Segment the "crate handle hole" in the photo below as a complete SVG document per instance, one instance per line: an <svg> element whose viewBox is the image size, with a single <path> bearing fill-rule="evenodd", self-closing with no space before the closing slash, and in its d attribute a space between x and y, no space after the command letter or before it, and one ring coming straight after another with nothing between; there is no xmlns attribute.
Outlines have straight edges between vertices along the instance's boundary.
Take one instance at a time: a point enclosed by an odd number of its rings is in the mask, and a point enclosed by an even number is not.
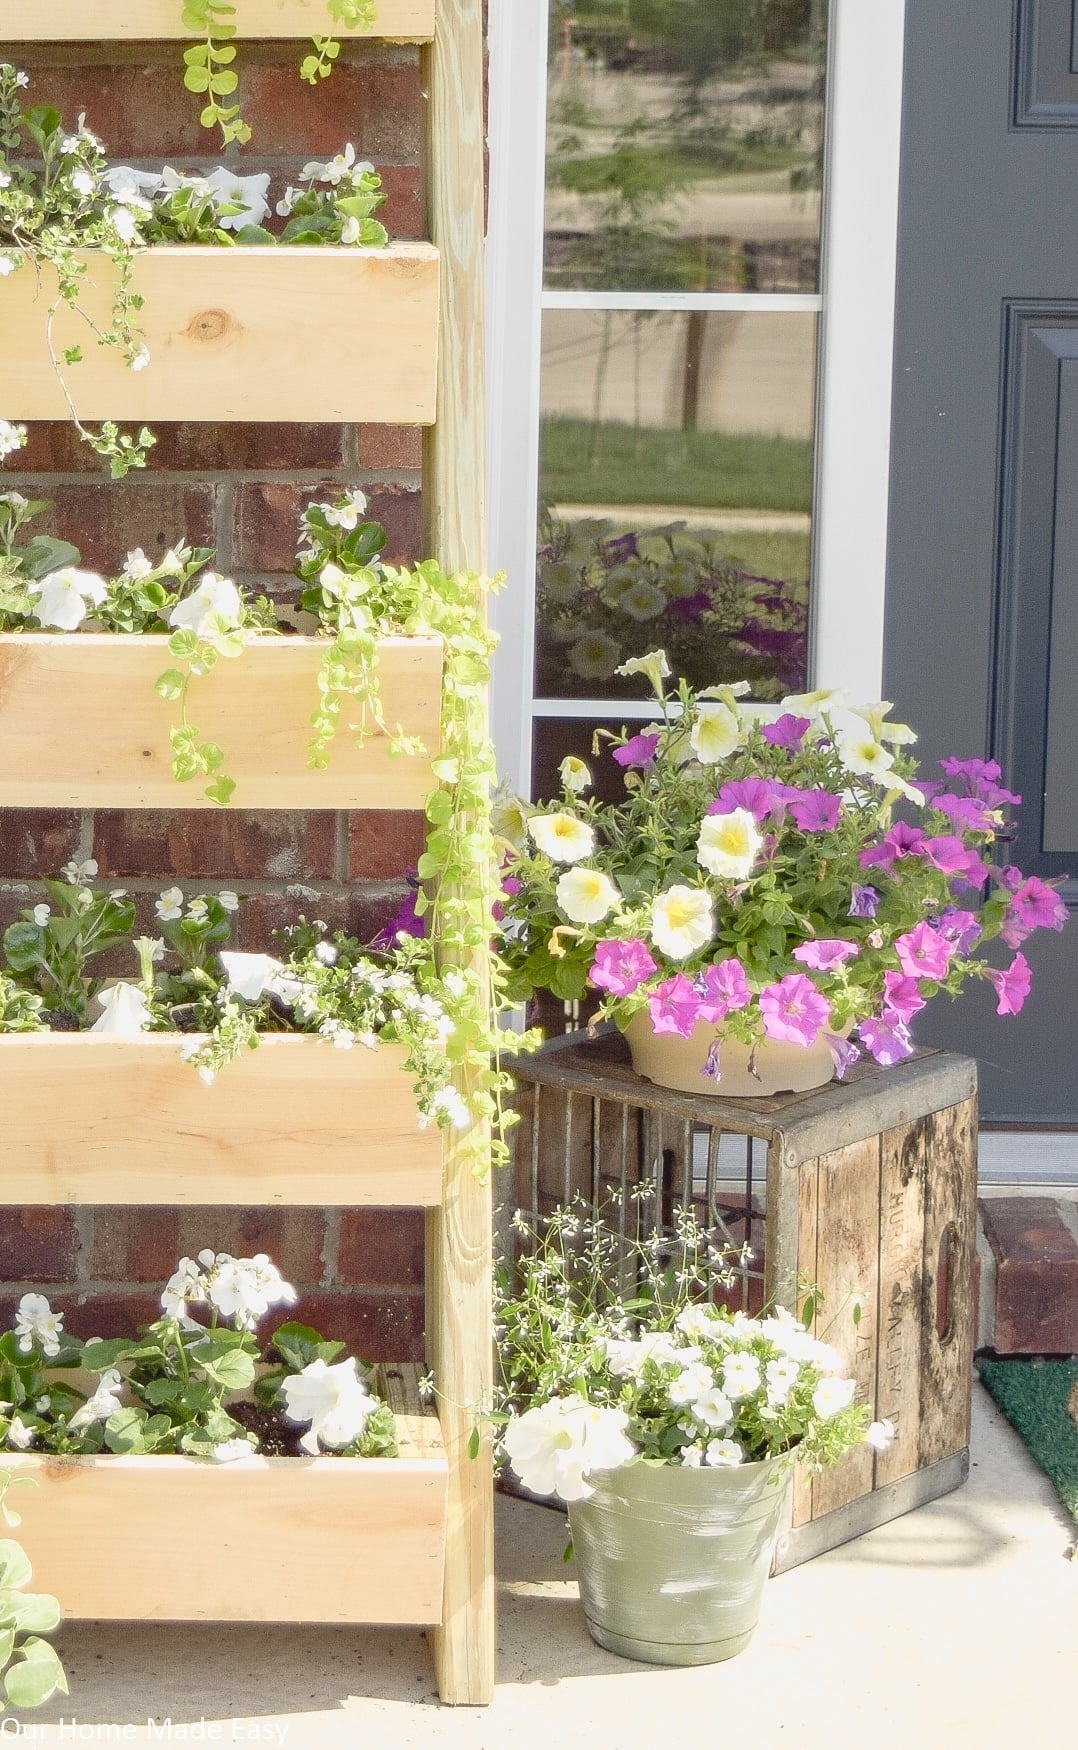
<svg viewBox="0 0 1078 1750"><path fill-rule="evenodd" d="M955 1333L953 1298L954 1263L958 1253L958 1232L954 1223L948 1223L941 1234L934 1275L935 1295L935 1320L937 1336L941 1344L945 1345L953 1340Z"/></svg>

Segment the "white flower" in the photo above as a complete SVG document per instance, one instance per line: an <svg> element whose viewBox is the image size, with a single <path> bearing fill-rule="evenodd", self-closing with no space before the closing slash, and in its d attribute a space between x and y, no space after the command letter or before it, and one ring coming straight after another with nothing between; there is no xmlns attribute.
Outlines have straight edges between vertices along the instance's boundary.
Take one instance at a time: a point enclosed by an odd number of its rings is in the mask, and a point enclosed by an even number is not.
<svg viewBox="0 0 1078 1750"><path fill-rule="evenodd" d="M845 689L819 689L811 692L787 695L780 701L780 713L809 717L813 724L819 724L824 716L832 714L846 705L848 694Z"/></svg>
<svg viewBox="0 0 1078 1750"><path fill-rule="evenodd" d="M185 1257L180 1259L177 1269L169 1279L160 1297L160 1304L165 1314L190 1328L196 1328L195 1323L186 1316L186 1303L204 1304L207 1298L207 1285L205 1277L194 1260Z"/></svg>
<svg viewBox="0 0 1078 1750"><path fill-rule="evenodd" d="M238 1328L250 1328L273 1305L295 1303L298 1297L295 1288L284 1280L276 1267L265 1254L257 1254L251 1258L235 1258L223 1253L207 1273L207 1293L210 1301L224 1317L234 1319Z"/></svg>
<svg viewBox="0 0 1078 1750"><path fill-rule="evenodd" d="M284 968L281 962L269 956L261 954L221 951L219 958L224 969L229 990L249 1002L256 1002L268 991L273 991Z"/></svg>
<svg viewBox="0 0 1078 1750"><path fill-rule="evenodd" d="M714 1378L711 1368L702 1362L694 1362L683 1369L668 1386L668 1398L672 1405L688 1405L699 1399L714 1386Z"/></svg>
<svg viewBox="0 0 1078 1750"><path fill-rule="evenodd" d="M777 1408L785 1405L790 1391L799 1378L800 1366L796 1361L788 1358L782 1358L767 1362L764 1373L768 1405Z"/></svg>
<svg viewBox="0 0 1078 1750"><path fill-rule="evenodd" d="M189 190L199 195L205 195L213 192L210 184L205 177L195 174L177 172L173 167L165 165L159 179L160 192L172 193L182 190Z"/></svg>
<svg viewBox="0 0 1078 1750"><path fill-rule="evenodd" d="M714 1467L730 1467L740 1465L743 1461L744 1456L742 1447L733 1439L715 1439L708 1443L705 1454L708 1465Z"/></svg>
<svg viewBox="0 0 1078 1750"><path fill-rule="evenodd" d="M222 1463L229 1463L251 1457L254 1450L250 1441L242 1437L234 1437L215 1446L212 1452L212 1458L216 1461Z"/></svg>
<svg viewBox="0 0 1078 1750"><path fill-rule="evenodd" d="M0 461L24 446L26 439L25 427L0 419ZM9 258L0 256L0 262L9 261L7 268L0 267L0 274L12 271Z"/></svg>
<svg viewBox="0 0 1078 1750"><path fill-rule="evenodd" d="M293 210L293 206L301 191L289 185L286 189L285 195L277 202L275 210L278 215L286 217L290 216Z"/></svg>
<svg viewBox="0 0 1078 1750"><path fill-rule="evenodd" d="M853 774L870 776L890 782L890 775L893 764L893 757L867 728L859 730L851 730L840 733L835 744L845 769Z"/></svg>
<svg viewBox="0 0 1078 1750"><path fill-rule="evenodd" d="M579 794L591 787L592 777L587 764L575 756L569 755L564 758L559 767L559 775L564 787L575 794Z"/></svg>
<svg viewBox="0 0 1078 1750"><path fill-rule="evenodd" d="M173 627L191 631L198 638L211 639L218 635L235 630L241 617L242 606L238 590L232 580L208 570L193 592L178 603L169 613L168 622Z"/></svg>
<svg viewBox="0 0 1078 1750"><path fill-rule="evenodd" d="M73 859L63 866L61 873L64 880L72 884L80 885L91 880L98 875L98 862L94 859L79 861Z"/></svg>
<svg viewBox="0 0 1078 1750"><path fill-rule="evenodd" d="M150 353L147 345L143 342L138 347L129 362L129 368L136 373L146 368L150 361Z"/></svg>
<svg viewBox="0 0 1078 1750"><path fill-rule="evenodd" d="M319 942L314 949L314 956L322 965L333 966L339 958L339 951L331 942Z"/></svg>
<svg viewBox="0 0 1078 1750"><path fill-rule="evenodd" d="M829 1418L844 1409L852 1402L857 1383L853 1379L825 1378L820 1380L813 1392L812 1401L816 1413L823 1418Z"/></svg>
<svg viewBox="0 0 1078 1750"><path fill-rule="evenodd" d="M137 984L121 981L100 991L98 997L102 1012L89 1031L118 1036L135 1036L149 1026L151 1018L145 993Z"/></svg>
<svg viewBox="0 0 1078 1750"><path fill-rule="evenodd" d="M327 505L324 509L325 520L330 525L350 531L356 528L367 507L367 497L358 489L348 495L347 502L337 506ZM332 570L336 575L333 581L341 581L343 575L337 566L326 566L323 571L321 581L326 582L326 572Z"/></svg>
<svg viewBox="0 0 1078 1750"><path fill-rule="evenodd" d="M134 580L141 580L149 576L155 568L142 548L139 547L128 552L125 559L124 572L126 576Z"/></svg>
<svg viewBox="0 0 1078 1750"><path fill-rule="evenodd" d="M569 652L569 664L575 674L584 679L607 679L614 673L620 652L619 646L604 633L590 633L578 638Z"/></svg>
<svg viewBox="0 0 1078 1750"><path fill-rule="evenodd" d="M756 1356L748 1352L736 1351L724 1357L722 1365L723 1386L728 1396L735 1400L751 1395L760 1389L761 1381L760 1362Z"/></svg>
<svg viewBox="0 0 1078 1750"><path fill-rule="evenodd" d="M20 1450L25 1450L31 1446L36 1436L36 1430L24 1424L19 1416L14 1416L10 1422L7 1434L8 1444Z"/></svg>
<svg viewBox="0 0 1078 1750"><path fill-rule="evenodd" d="M685 1307L678 1313L674 1321L676 1328L687 1335L714 1340L720 1340L723 1333L722 1323L711 1308L694 1304Z"/></svg>
<svg viewBox="0 0 1078 1750"><path fill-rule="evenodd" d="M744 739L744 732L735 713L727 704L719 702L699 704L689 737L691 747L697 758L702 764L713 764L733 753Z"/></svg>
<svg viewBox="0 0 1078 1750"><path fill-rule="evenodd" d="M123 1377L117 1368L107 1370L102 1376L95 1391L73 1414L68 1424L69 1430L73 1432L79 1431L99 1421L104 1422L122 1407L120 1394L123 1388Z"/></svg>
<svg viewBox="0 0 1078 1750"><path fill-rule="evenodd" d="M225 890L218 893L217 898L219 903L226 912L233 913L237 911L240 903L238 895L230 890Z"/></svg>
<svg viewBox="0 0 1078 1750"><path fill-rule="evenodd" d="M690 1468L700 1468L703 1463L703 1448L697 1443L693 1443L682 1448L680 1456L681 1466Z"/></svg>
<svg viewBox="0 0 1078 1750"><path fill-rule="evenodd" d="M182 890L176 886L162 892L159 899L155 903L155 910L158 917L165 921L173 921L182 917L183 913L184 899Z"/></svg>
<svg viewBox="0 0 1078 1750"><path fill-rule="evenodd" d="M238 231L246 225L260 225L270 208L266 198L270 177L268 173L258 173L239 177L224 166L217 166L205 179L206 183L226 203L239 206L240 210L235 214L219 216L218 223L222 229Z"/></svg>
<svg viewBox="0 0 1078 1750"><path fill-rule="evenodd" d="M704 890L676 884L655 897L652 904L651 925L651 939L662 953L673 959L684 959L695 953L713 939L714 927L711 898Z"/></svg>
<svg viewBox="0 0 1078 1750"><path fill-rule="evenodd" d="M72 173L70 180L71 186L75 192L88 197L95 193L96 185L93 175L85 169L78 169Z"/></svg>
<svg viewBox="0 0 1078 1750"><path fill-rule="evenodd" d="M51 909L48 904L42 903L35 906L32 911L32 916L34 923L40 927L45 927L51 914Z"/></svg>
<svg viewBox="0 0 1078 1750"><path fill-rule="evenodd" d="M711 874L719 879L743 880L748 877L763 841L750 810L737 808L726 814L708 814L702 819L697 842L697 860Z"/></svg>
<svg viewBox="0 0 1078 1750"><path fill-rule="evenodd" d="M138 235L137 220L129 206L119 205L110 210L108 217L116 233L123 242L128 243L135 241Z"/></svg>
<svg viewBox="0 0 1078 1750"><path fill-rule="evenodd" d="M681 1346L670 1332L656 1331L646 1333L638 1339L604 1338L604 1346L609 1370L617 1377L635 1377L642 1373L645 1363L672 1364L680 1366L699 1359L700 1349L690 1346Z"/></svg>
<svg viewBox="0 0 1078 1750"><path fill-rule="evenodd" d="M631 676L641 672L648 678L657 696L661 698L663 694L662 681L670 677L671 671L665 652L655 651L644 656L630 658L615 671L621 676Z"/></svg>
<svg viewBox="0 0 1078 1750"><path fill-rule="evenodd" d="M141 171L129 166L111 166L105 173L104 179L111 195L118 202L124 205L131 204L145 205L144 195L154 196L162 186L163 176L155 172Z"/></svg>
<svg viewBox="0 0 1078 1750"><path fill-rule="evenodd" d="M350 215L345 217L341 230L340 241L342 245L354 245L360 243L361 231L359 219L354 216Z"/></svg>
<svg viewBox="0 0 1078 1750"><path fill-rule="evenodd" d="M54 1313L47 1298L41 1294L29 1293L23 1295L18 1304L14 1328L19 1339L18 1346L20 1352L28 1355L36 1342L40 1344L42 1355L50 1358L59 1354L63 1320L62 1313Z"/></svg>
<svg viewBox="0 0 1078 1750"><path fill-rule="evenodd" d="M886 722L887 713L893 708L891 702L882 701L849 708L852 714L863 719L868 725L873 735L879 740L889 741L892 745L911 744L917 740L917 734L908 725Z"/></svg>
<svg viewBox="0 0 1078 1750"><path fill-rule="evenodd" d="M595 844L594 832L590 825L563 811L549 814L533 814L528 821L528 831L539 849L556 862L571 864L591 855Z"/></svg>
<svg viewBox="0 0 1078 1750"><path fill-rule="evenodd" d="M700 1422L713 1429L723 1428L732 1420L733 1414L732 1406L727 1396L716 1386L712 1385L699 1396L691 1405L693 1416Z"/></svg>
<svg viewBox="0 0 1078 1750"><path fill-rule="evenodd" d="M170 548L164 555L156 568L164 576L182 577L185 569L184 560L176 549ZM189 550L185 548L181 550L185 553Z"/></svg>
<svg viewBox="0 0 1078 1750"><path fill-rule="evenodd" d="M206 898L202 896L196 896L189 903L187 909L187 917L198 924L206 920L208 913L208 906Z"/></svg>
<svg viewBox="0 0 1078 1750"><path fill-rule="evenodd" d="M353 1358L331 1366L320 1358L310 1363L299 1373L286 1378L279 1389L285 1404L284 1414L292 1422L310 1422L311 1426L298 1443L308 1454L317 1455L320 1446L337 1449L350 1445L360 1437L376 1404L357 1374L356 1363Z"/></svg>
<svg viewBox="0 0 1078 1750"><path fill-rule="evenodd" d="M655 617L663 612L667 604L663 591L645 579L639 577L631 586L620 593L617 600L617 607L638 622L644 622Z"/></svg>
<svg viewBox="0 0 1078 1750"><path fill-rule="evenodd" d="M355 146L348 142L343 150L327 162L311 161L303 166L300 173L302 179L322 181L335 185L339 183L350 174L355 163ZM365 165L359 164L357 170L363 169Z"/></svg>
<svg viewBox="0 0 1078 1750"><path fill-rule="evenodd" d="M552 1399L511 1418L503 1438L504 1449L517 1476L527 1489L542 1495L553 1494L566 1501L581 1500L594 1492L585 1478L590 1473L619 1467L633 1457L636 1450L624 1433L628 1418L623 1410L592 1405L577 1393Z"/></svg>
<svg viewBox="0 0 1078 1750"><path fill-rule="evenodd" d="M29 593L39 598L35 616L41 625L68 631L76 630L86 616L89 604L100 605L107 597L107 587L101 576L68 566L48 574L42 580L30 584Z"/></svg>
<svg viewBox="0 0 1078 1750"><path fill-rule="evenodd" d="M571 922L581 924L595 924L605 919L617 904L621 896L619 890L603 872L587 868L577 867L566 871L558 880L555 891L559 908Z"/></svg>
<svg viewBox="0 0 1078 1750"><path fill-rule="evenodd" d="M865 1433L864 1438L865 1442L878 1451L885 1451L895 1439L895 1430L893 1422L888 1417L880 1421L872 1421Z"/></svg>

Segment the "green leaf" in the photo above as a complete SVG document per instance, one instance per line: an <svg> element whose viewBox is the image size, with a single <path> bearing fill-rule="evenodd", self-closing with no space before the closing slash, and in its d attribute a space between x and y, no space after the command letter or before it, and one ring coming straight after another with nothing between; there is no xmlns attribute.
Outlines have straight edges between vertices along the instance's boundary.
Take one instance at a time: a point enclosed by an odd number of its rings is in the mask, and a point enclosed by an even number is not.
<svg viewBox="0 0 1078 1750"><path fill-rule="evenodd" d="M192 1363L218 1385L227 1390L243 1390L253 1382L255 1371L254 1358L243 1350L237 1349L215 1358L207 1357L200 1352L201 1346L196 1346L189 1352Z"/></svg>
<svg viewBox="0 0 1078 1750"><path fill-rule="evenodd" d="M211 784L207 786L204 793L210 800L221 806L227 806L236 788L235 780L220 774Z"/></svg>
<svg viewBox="0 0 1078 1750"><path fill-rule="evenodd" d="M60 1660L54 1648L46 1641L31 1636L18 1650L15 1661L7 1671L4 1684L6 1697L17 1707L30 1708L40 1706L58 1691L68 1693L67 1680Z"/></svg>
<svg viewBox="0 0 1078 1750"><path fill-rule="evenodd" d="M9 969L17 973L31 971L43 963L46 941L45 930L31 921L13 923L5 932L3 939L4 951Z"/></svg>
<svg viewBox="0 0 1078 1750"><path fill-rule="evenodd" d="M24 1587L32 1577L31 1562L20 1544L14 1540L4 1539L0 1541L0 1587L7 1589Z"/></svg>
<svg viewBox="0 0 1078 1750"><path fill-rule="evenodd" d="M469 1438L467 1450L468 1457L473 1460L477 1458L480 1452L481 1440L480 1431L478 1426L473 1429Z"/></svg>
<svg viewBox="0 0 1078 1750"><path fill-rule="evenodd" d="M260 225L252 224L245 224L234 235L234 242L240 246L277 246L278 238Z"/></svg>
<svg viewBox="0 0 1078 1750"><path fill-rule="evenodd" d="M212 74L209 83L209 88L212 93L223 96L232 94L238 88L238 77L236 73L230 70Z"/></svg>
<svg viewBox="0 0 1078 1750"><path fill-rule="evenodd" d="M120 1360L139 1355L143 1347L137 1340L128 1338L96 1339L87 1340L82 1352L82 1365L91 1373L102 1373L114 1367Z"/></svg>
<svg viewBox="0 0 1078 1750"><path fill-rule="evenodd" d="M190 63L185 72L183 82L186 89L196 94L208 92L210 86L210 75L204 68ZM215 125L212 121L209 125ZM206 111L202 111L205 116Z"/></svg>
<svg viewBox="0 0 1078 1750"><path fill-rule="evenodd" d="M58 1626L61 1619L61 1611L57 1599L50 1594L0 1590L0 1620L13 1622L15 1630L26 1633L49 1633ZM6 1660L0 1656L0 1669Z"/></svg>
<svg viewBox="0 0 1078 1750"><path fill-rule="evenodd" d="M159 696L172 701L183 696L187 683L186 676L179 669L170 669L161 674L155 683L155 690Z"/></svg>

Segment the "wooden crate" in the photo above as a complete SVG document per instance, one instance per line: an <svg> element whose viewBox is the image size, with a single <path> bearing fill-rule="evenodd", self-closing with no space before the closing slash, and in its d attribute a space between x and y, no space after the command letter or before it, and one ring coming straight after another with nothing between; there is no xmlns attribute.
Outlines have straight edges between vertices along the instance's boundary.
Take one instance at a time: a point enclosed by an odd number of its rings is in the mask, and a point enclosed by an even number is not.
<svg viewBox="0 0 1078 1750"><path fill-rule="evenodd" d="M57 357L76 343L84 348L82 361L63 370L81 419L137 421L358 421L427 424L434 419L440 265L435 248L411 241L383 248L153 246L135 256L131 288L146 299L136 321L149 349L150 363L136 373L116 350L88 341L85 320L62 303L55 318L53 340ZM0 279L0 402L10 420L65 419L70 413L46 347L45 320L53 294L49 268L42 268L42 283L29 265ZM88 252L80 306L100 328L108 328L118 269L106 255Z"/></svg>
<svg viewBox="0 0 1078 1750"><path fill-rule="evenodd" d="M172 777L169 730L177 720L177 706L155 694L156 677L173 664L165 636L17 633L0 635L0 806L210 808L203 779L181 785ZM237 783L233 804L249 808L420 809L435 784L430 763L440 741L441 642L436 639L389 639L380 643L378 673L385 720L392 730L402 722L428 751L425 755L393 756L379 730L358 747L348 724L360 721L361 707L344 705L328 768L314 771L306 761L312 714L318 703L317 679L327 641L311 638L254 636L238 659L222 660L209 675L192 680L189 695L190 720L225 752L225 770Z"/></svg>
<svg viewBox="0 0 1078 1750"><path fill-rule="evenodd" d="M522 1122L514 1131L514 1206L541 1214L575 1194L593 1205L643 1179L654 1182L660 1219L679 1202L693 1202L707 1221L725 1224L730 1240L763 1252L762 1269L745 1273L742 1302L755 1312L766 1298L793 1306L799 1279L816 1283L825 1298L815 1328L839 1351L874 1419L891 1418L897 1438L884 1454L863 1445L814 1481L799 1476L776 1552L775 1571L782 1571L957 1487L968 1474L973 1342L976 1172L976 1065L969 1059L927 1051L889 1070L861 1063L840 1083L807 1093L755 1100L671 1092L635 1076L619 1035L552 1040L536 1057L512 1064ZM861 1291L860 1324L850 1317L850 1284ZM507 1226L502 1222L499 1243L508 1249Z"/></svg>
<svg viewBox="0 0 1078 1750"><path fill-rule="evenodd" d="M431 1624L441 1621L448 1469L437 1417L418 1410L415 1367L386 1368L385 1393L397 1413L398 1459L268 1458L257 1456L221 1466L173 1455L60 1457L0 1454L0 1469L32 1474L39 1486L15 1491L22 1520L18 1535L32 1562L34 1590L55 1594L66 1618L116 1619Z"/></svg>
<svg viewBox="0 0 1078 1750"><path fill-rule="evenodd" d="M207 1087L179 1050L194 1035L146 1034L132 1038L49 1032L0 1036L0 1110L3 1114L4 1146L0 1153L0 1205L114 1204L151 1205L437 1206L442 1196L442 1135L435 1125L419 1127L411 1074L402 1067L406 1048L392 1044L339 1050L315 1035L264 1034L256 1051L245 1051Z"/></svg>
<svg viewBox="0 0 1078 1750"><path fill-rule="evenodd" d="M101 0L53 0L38 10L28 7L25 0L0 0L0 40L7 42L81 41L137 41L187 39L194 34L184 26L178 0ZM314 34L331 35L342 40L358 37L413 41L429 40L434 36L435 0L378 0L373 29L359 33L331 22L324 0L236 0L235 18L231 19L239 39L298 39Z"/></svg>

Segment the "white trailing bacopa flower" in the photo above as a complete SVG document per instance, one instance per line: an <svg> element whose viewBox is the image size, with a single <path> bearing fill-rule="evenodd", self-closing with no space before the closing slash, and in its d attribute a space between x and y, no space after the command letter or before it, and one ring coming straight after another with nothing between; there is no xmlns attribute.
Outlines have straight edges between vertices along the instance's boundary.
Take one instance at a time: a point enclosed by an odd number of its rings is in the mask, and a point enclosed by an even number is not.
<svg viewBox="0 0 1078 1750"><path fill-rule="evenodd" d="M615 907L621 897L619 889L602 871L576 867L565 872L558 880L555 891L559 908L571 922L581 924L595 924L604 920Z"/></svg>
<svg viewBox="0 0 1078 1750"><path fill-rule="evenodd" d="M705 1450L706 1465L717 1468L737 1466L743 1462L744 1456L742 1447L734 1440L721 1438L710 1441Z"/></svg>
<svg viewBox="0 0 1078 1750"><path fill-rule="evenodd" d="M595 844L594 832L590 825L568 812L560 811L555 813L535 814L528 819L528 832L539 849L553 861L569 864L578 862L591 855Z"/></svg>
<svg viewBox="0 0 1078 1750"><path fill-rule="evenodd" d="M59 1353L63 1322L63 1314L53 1311L47 1297L33 1292L21 1296L17 1309L14 1328L18 1338L18 1348L23 1355L30 1353L35 1344L39 1344L43 1357L52 1358Z"/></svg>
<svg viewBox="0 0 1078 1750"><path fill-rule="evenodd" d="M191 631L198 638L209 639L237 628L243 610L239 594L234 581L208 570L193 593L178 603L169 613L168 622L173 628Z"/></svg>
<svg viewBox="0 0 1078 1750"><path fill-rule="evenodd" d="M29 593L37 598L35 616L41 625L67 631L75 630L86 617L90 604L99 605L106 600L107 586L100 576L71 567L64 567L29 585Z"/></svg>
<svg viewBox="0 0 1078 1750"><path fill-rule="evenodd" d="M151 1017L145 992L137 985L123 980L100 991L97 998L103 1012L89 1030L93 1032L118 1036L130 1037L138 1035L150 1025Z"/></svg>
<svg viewBox="0 0 1078 1750"><path fill-rule="evenodd" d="M663 954L672 959L684 959L695 953L714 938L714 924L711 898L704 890L676 884L655 897L652 903L650 938Z"/></svg>
<svg viewBox="0 0 1078 1750"><path fill-rule="evenodd" d="M26 432L25 427L0 419L0 461L23 447L26 441ZM2 256L0 260L0 277L13 270L14 266L10 257Z"/></svg>
<svg viewBox="0 0 1078 1750"><path fill-rule="evenodd" d="M870 1424L864 1435L864 1441L877 1451L884 1451L891 1445L895 1437L896 1432L893 1422L888 1417L879 1421L875 1421Z"/></svg>
<svg viewBox="0 0 1078 1750"><path fill-rule="evenodd" d="M750 873L763 841L752 813L743 807L726 814L706 815L701 822L697 843L697 861L712 875L719 879L744 880Z"/></svg>
<svg viewBox="0 0 1078 1750"><path fill-rule="evenodd" d="M311 1426L298 1442L304 1451L316 1457L321 1447L340 1450L360 1438L377 1403L358 1376L355 1359L351 1358L331 1366L321 1359L311 1362L299 1373L285 1378L280 1388L286 1418L295 1423L309 1422Z"/></svg>
<svg viewBox="0 0 1078 1750"><path fill-rule="evenodd" d="M554 1398L510 1419L502 1443L512 1467L525 1488L542 1495L554 1495L565 1501L582 1500L594 1492L586 1477L592 1473L616 1468L634 1458L636 1449L624 1433L628 1418L623 1410L592 1405L577 1393L561 1398Z"/></svg>

